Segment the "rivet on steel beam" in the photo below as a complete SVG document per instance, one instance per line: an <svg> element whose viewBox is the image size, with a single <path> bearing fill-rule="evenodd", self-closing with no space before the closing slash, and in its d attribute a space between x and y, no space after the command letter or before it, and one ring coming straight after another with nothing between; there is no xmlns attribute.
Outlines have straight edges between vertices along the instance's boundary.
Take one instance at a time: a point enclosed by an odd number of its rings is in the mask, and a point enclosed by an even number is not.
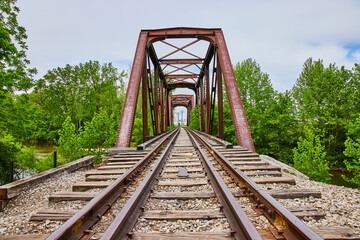
<svg viewBox="0 0 360 240"><path fill-rule="evenodd" d="M261 201L259 197L258 199L257 197L256 202L260 203Z"/></svg>
<svg viewBox="0 0 360 240"><path fill-rule="evenodd" d="M260 208L262 209L266 206L264 204L260 204L259 207Z"/></svg>
<svg viewBox="0 0 360 240"><path fill-rule="evenodd" d="M100 220L102 219L102 217L99 213L96 217Z"/></svg>
<svg viewBox="0 0 360 240"><path fill-rule="evenodd" d="M250 192L252 193L249 193L249 196L252 197L254 196L254 193Z"/></svg>
<svg viewBox="0 0 360 240"><path fill-rule="evenodd" d="M254 204L254 207L258 207L258 204Z"/></svg>
<svg viewBox="0 0 360 240"><path fill-rule="evenodd" d="M143 213L145 208L146 207L142 206L140 207L140 208Z"/></svg>
<svg viewBox="0 0 360 240"><path fill-rule="evenodd" d="M278 230L278 234L283 234L285 232L284 229L278 229L277 232Z"/></svg>
<svg viewBox="0 0 360 240"><path fill-rule="evenodd" d="M128 232L127 235L127 236L132 237L133 233L132 232Z"/></svg>
<svg viewBox="0 0 360 240"><path fill-rule="evenodd" d="M273 210L269 209L267 212L269 216L270 215L271 218L274 212Z"/></svg>
<svg viewBox="0 0 360 240"><path fill-rule="evenodd" d="M237 231L231 230L230 232L231 236L234 236L236 232Z"/></svg>
<svg viewBox="0 0 360 240"><path fill-rule="evenodd" d="M222 205L219 206L220 210L222 210L224 206Z"/></svg>

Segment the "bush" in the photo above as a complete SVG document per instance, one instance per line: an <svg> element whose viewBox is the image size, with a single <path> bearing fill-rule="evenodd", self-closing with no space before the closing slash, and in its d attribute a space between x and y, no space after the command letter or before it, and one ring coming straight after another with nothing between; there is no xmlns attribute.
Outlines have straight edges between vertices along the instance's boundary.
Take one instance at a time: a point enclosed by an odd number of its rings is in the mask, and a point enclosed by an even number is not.
<svg viewBox="0 0 360 240"><path fill-rule="evenodd" d="M21 175L33 172L36 165L37 161L35 153L34 148L22 147L22 145L16 141L16 140L13 136L9 134L4 134L6 135L0 136L0 172L2 173L0 176L0 184L4 184L10 182L10 161L14 161L15 170L14 173L14 180L19 179Z"/></svg>
<svg viewBox="0 0 360 240"><path fill-rule="evenodd" d="M58 141L55 142L59 145L55 147L59 153L60 157L68 162L81 158L84 154L84 150L81 148L80 143L79 135L75 132L76 127L74 126L76 125L71 122L71 117L67 117L63 124L62 125L62 129L59 130L59 135L60 137Z"/></svg>
<svg viewBox="0 0 360 240"><path fill-rule="evenodd" d="M293 149L294 157L294 167L301 172L307 175L311 178L317 181L325 182L329 182L331 174L330 175L328 171L330 167L329 167L328 163L325 158L326 157L326 153L323 145L321 144L319 136L315 135L314 131L309 129L305 129L305 138L299 137L298 147Z"/></svg>
<svg viewBox="0 0 360 240"><path fill-rule="evenodd" d="M360 189L360 138L355 141L354 141L350 138L348 138L345 143L346 148L344 152L344 155L353 159L348 160L345 160L344 162L346 166L347 170L353 173L353 178L350 179L343 175L341 176L347 181L356 184Z"/></svg>

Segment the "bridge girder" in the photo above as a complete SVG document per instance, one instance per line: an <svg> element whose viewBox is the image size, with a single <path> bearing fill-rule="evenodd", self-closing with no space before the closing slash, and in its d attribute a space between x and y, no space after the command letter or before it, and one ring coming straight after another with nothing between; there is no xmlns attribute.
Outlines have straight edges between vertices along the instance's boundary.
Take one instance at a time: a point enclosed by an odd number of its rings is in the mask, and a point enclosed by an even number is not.
<svg viewBox="0 0 360 240"><path fill-rule="evenodd" d="M255 151L248 124L225 41L222 30L218 28L209 29L199 28L171 28L167 29L141 30L135 54L122 115L120 122L116 143L116 147L125 147L130 146L138 95L142 84L143 128L143 139L148 135L148 112L150 113L152 130L155 135L164 132L170 124L170 114L171 102L169 98L169 91L178 88L188 88L194 91L196 100L191 101L193 105L199 105L200 130L211 134L216 102L218 106L218 136L223 139L223 104L222 81L224 81L228 98L238 144L254 152ZM208 43L208 48L205 56L199 56L194 52L189 50L190 47L204 41ZM154 46L155 42L176 49L159 58ZM180 48L168 41L172 39L188 39L192 41ZM180 53L185 54L187 58L173 57ZM164 73L166 68L172 68L172 71ZM210 67L212 71L212 78L210 74ZM150 105L150 111L147 110Z"/></svg>

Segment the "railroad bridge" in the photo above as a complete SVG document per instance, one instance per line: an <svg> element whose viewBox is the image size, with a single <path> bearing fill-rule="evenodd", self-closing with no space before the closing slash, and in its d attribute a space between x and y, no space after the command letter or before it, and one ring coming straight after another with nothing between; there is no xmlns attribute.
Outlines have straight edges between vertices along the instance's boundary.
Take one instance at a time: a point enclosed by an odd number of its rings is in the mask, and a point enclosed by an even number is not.
<svg viewBox="0 0 360 240"><path fill-rule="evenodd" d="M222 29L171 28L154 30L141 30L137 46L115 147L107 150L107 155L101 165L93 166L95 157L89 156L25 179L0 187L0 198L3 204L8 203L0 217L0 229L7 231L5 239L240 239L360 239L354 227L345 227L335 222L319 227L324 218L328 223L333 213L328 211L338 199L323 199L324 190L316 189L323 185L314 182L294 169L267 156L258 155L255 151ZM182 106L187 108L187 124L191 123L190 112L197 107L200 131L181 127L168 130L172 123L173 107ZM223 114L223 93L227 93L238 146L224 141ZM137 102L141 91L144 142L135 148L129 148L131 139ZM191 94L175 94L171 91L180 88L187 88ZM211 135L214 122L219 123L217 136ZM314 207L316 199L327 207ZM339 190L325 186L326 192ZM349 218L353 217L354 211L348 211ZM152 128L153 136L149 137L149 127ZM2 228L4 222L10 224ZM215 105L218 110L215 117Z"/></svg>

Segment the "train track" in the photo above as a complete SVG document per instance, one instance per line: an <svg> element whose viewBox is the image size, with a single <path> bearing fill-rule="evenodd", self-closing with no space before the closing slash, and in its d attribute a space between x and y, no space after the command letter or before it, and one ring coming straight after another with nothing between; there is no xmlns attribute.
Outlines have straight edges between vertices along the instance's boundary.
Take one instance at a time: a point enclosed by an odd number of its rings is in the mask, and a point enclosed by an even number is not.
<svg viewBox="0 0 360 240"><path fill-rule="evenodd" d="M73 193L61 193L51 196L51 201L76 200L91 200L87 205L66 221L63 225L50 235L47 239L126 239L131 237L135 239L184 238L201 239L205 238L268 239L282 238L291 239L321 239L318 235L259 187L248 176L270 176L273 182L276 168L260 162L257 154L251 153L240 147L233 147L227 143L193 131L180 128L160 137L147 146L140 146L144 150L117 152L104 166L86 173L86 181L73 184ZM242 164L236 166L225 158L240 160ZM263 223L259 224L259 216L265 216L267 220ZM250 170L247 176L240 170ZM32 218L41 217L41 213ZM246 204L253 206L247 209ZM105 189L100 192L95 189ZM284 182L284 178L278 177Z"/></svg>
<svg viewBox="0 0 360 240"><path fill-rule="evenodd" d="M233 146L227 142L201 132L183 128L178 128L141 145L136 149L108 149L111 156L105 165L85 173L85 181L73 183L72 192L61 192L52 194L48 199L56 208L39 211L31 216L30 221L66 221L46 239L166 239L170 238L184 239L323 239L299 219L307 216L320 217L322 213L308 207L286 208L273 198L282 199L308 197L319 197L319 192L296 188L287 188L295 183L294 178L282 177L281 169L264 161L259 155L239 146ZM71 207L77 205L75 201L89 201L79 210L71 210ZM63 202L68 202L67 210L60 210Z"/></svg>

